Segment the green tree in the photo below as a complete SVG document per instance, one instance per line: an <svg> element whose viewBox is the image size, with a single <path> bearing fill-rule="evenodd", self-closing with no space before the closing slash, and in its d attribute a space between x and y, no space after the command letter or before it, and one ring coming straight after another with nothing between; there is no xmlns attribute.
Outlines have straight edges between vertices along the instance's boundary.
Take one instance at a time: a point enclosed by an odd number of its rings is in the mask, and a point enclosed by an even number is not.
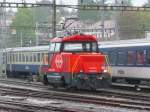
<svg viewBox="0 0 150 112"><path fill-rule="evenodd" d="M123 14L121 14L121 15L117 17L117 23L119 27L119 35L120 39L128 39L139 38L143 38L144 36L144 32L142 22L142 18L139 13L140 12L135 12L129 11L131 12L127 11L129 12L123 12Z"/></svg>
<svg viewBox="0 0 150 112"><path fill-rule="evenodd" d="M150 12L146 11L147 12L141 12L139 13L140 21L141 26L143 26L143 29L146 30L150 31L150 20L149 22L150 18ZM149 7L150 5L150 0L147 0L147 3L144 4L145 7Z"/></svg>
<svg viewBox="0 0 150 112"><path fill-rule="evenodd" d="M35 42L35 32L34 28L35 26L35 22L33 20L33 13L31 9L28 8L22 9L23 8L19 9L18 10L16 13L15 18L14 18L12 23L11 26L16 30L16 34L17 35L13 36L13 40L12 40L14 45L17 46L19 45L17 44L21 44L21 40L22 38L23 46L24 46L30 42L31 45L31 41L33 45Z"/></svg>
<svg viewBox="0 0 150 112"><path fill-rule="evenodd" d="M143 24L142 20L143 16L140 15L144 13L143 12L141 13L142 12L128 11L121 11L119 12L114 12L114 14L118 28L119 32L119 35L120 39L128 39L139 38L143 38L144 36ZM116 4L116 5L131 6L132 6L132 0L124 0L123 2L118 0Z"/></svg>
<svg viewBox="0 0 150 112"><path fill-rule="evenodd" d="M41 23L46 23L50 24L52 21L53 11L52 7L37 7L33 9L34 19L36 22ZM61 12L64 13L62 15L65 16L63 15L65 13L66 15L66 11L62 8L57 8L56 15L57 17L56 18L57 20L55 21L59 22L61 17ZM48 0L43 0L37 3L44 4L52 4L52 2Z"/></svg>
<svg viewBox="0 0 150 112"><path fill-rule="evenodd" d="M52 7L35 7L37 8L33 8L34 20L39 23L50 23L52 20ZM51 2L47 0L43 0L37 3L43 4L41 3L46 4L51 4Z"/></svg>

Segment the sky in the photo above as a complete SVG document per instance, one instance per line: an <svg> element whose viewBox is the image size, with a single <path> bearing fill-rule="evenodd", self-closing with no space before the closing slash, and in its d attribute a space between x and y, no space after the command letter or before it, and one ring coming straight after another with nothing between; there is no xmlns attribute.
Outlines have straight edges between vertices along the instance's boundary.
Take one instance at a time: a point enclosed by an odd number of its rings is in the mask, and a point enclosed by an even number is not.
<svg viewBox="0 0 150 112"><path fill-rule="evenodd" d="M146 0L133 0L133 4L136 6L140 6L144 4L144 3L148 1Z"/></svg>
<svg viewBox="0 0 150 112"><path fill-rule="evenodd" d="M77 1L79 0L56 0L57 3L60 3L60 1L65 2L63 3L70 5L68 4L74 5L72 4L77 4ZM147 0L133 0L134 7L135 6L140 6L144 4ZM24 1L29 2L34 2L39 1L41 0L5 0L8 2L20 2ZM1 3L3 0L0 0ZM111 0L109 1L113 1L115 0Z"/></svg>

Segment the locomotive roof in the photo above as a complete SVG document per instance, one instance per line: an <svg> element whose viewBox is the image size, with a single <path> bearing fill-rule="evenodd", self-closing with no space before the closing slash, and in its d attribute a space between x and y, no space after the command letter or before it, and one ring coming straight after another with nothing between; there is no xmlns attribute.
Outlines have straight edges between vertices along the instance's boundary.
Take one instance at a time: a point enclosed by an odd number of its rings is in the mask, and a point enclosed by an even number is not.
<svg viewBox="0 0 150 112"><path fill-rule="evenodd" d="M97 41L95 36L91 35L79 34L75 34L77 35L67 36L62 38L60 37L56 37L51 39L50 41L53 42L74 42L81 41L79 42L83 41L82 42L92 41L96 42Z"/></svg>

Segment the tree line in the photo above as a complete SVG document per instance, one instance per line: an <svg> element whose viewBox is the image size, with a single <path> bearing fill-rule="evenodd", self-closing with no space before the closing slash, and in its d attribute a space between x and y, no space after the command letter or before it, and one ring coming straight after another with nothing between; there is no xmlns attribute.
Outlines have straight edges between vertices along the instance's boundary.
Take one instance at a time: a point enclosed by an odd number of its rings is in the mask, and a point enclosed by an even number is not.
<svg viewBox="0 0 150 112"><path fill-rule="evenodd" d="M150 12L140 12L120 11L116 12L110 11L105 11L103 15L102 16L102 11L100 10L72 10L70 11L65 8L60 7L62 8L57 8L56 14L57 16L57 23L64 17L75 15L77 15L80 21L93 23L101 20L101 17L104 16L105 21L106 20L115 20L117 25L120 39L122 39L143 38L145 33L145 30L149 30L150 22ZM36 7L38 8L33 8L31 9L27 8L23 9L23 8L18 9L16 13L12 23L11 26L15 26L16 34L12 36L12 40L13 46L17 45L21 41L20 38L21 38L23 42L23 46L30 44L35 45L36 41L36 32L35 34L36 23L40 24L44 23L45 24L51 24L52 20L52 8L50 7ZM107 3L107 0L105 0L105 3L103 3L103 0L79 0L77 4L82 4L95 5L100 4L110 5L110 3ZM123 5L132 6L132 0L122 0L124 1L119 0L115 0L115 3L111 3L111 5ZM38 3L52 3L48 0L43 0ZM149 0L143 5L146 6L150 6L150 0Z"/></svg>

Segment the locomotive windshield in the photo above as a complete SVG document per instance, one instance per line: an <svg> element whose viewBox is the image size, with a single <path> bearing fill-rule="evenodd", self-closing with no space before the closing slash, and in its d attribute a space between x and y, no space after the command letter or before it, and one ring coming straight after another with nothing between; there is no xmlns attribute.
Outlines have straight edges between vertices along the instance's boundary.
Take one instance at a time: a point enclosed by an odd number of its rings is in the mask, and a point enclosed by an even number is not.
<svg viewBox="0 0 150 112"><path fill-rule="evenodd" d="M97 52L98 51L97 44L96 42L75 42L71 43L73 42L68 43L70 42L65 42L63 45L63 51L68 52Z"/></svg>

